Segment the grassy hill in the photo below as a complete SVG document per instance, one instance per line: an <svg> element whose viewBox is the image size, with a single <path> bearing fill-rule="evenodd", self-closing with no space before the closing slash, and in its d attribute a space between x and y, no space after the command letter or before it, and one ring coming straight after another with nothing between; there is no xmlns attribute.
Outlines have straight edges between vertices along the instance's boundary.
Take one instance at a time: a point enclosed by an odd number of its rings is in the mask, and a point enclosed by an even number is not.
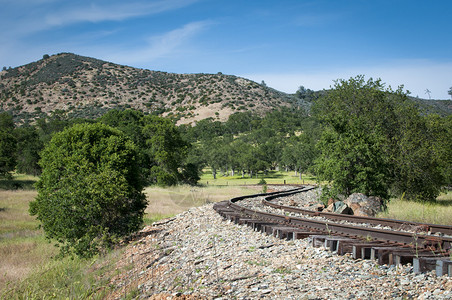
<svg viewBox="0 0 452 300"><path fill-rule="evenodd" d="M0 72L0 111L11 111L17 121L26 121L59 110L72 116L94 118L113 108L134 108L149 113L175 117L182 124L209 117L225 121L229 115L235 112L250 110L262 113L277 107L294 105L296 103L294 96L280 92L250 80L231 75L215 74L179 74L139 69L63 52L32 63Z"/></svg>

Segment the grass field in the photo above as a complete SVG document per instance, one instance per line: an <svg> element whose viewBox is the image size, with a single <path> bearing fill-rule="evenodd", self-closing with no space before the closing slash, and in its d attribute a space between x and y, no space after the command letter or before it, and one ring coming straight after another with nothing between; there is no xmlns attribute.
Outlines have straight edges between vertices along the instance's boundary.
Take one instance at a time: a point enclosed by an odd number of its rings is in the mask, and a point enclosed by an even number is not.
<svg viewBox="0 0 452 300"><path fill-rule="evenodd" d="M20 298L41 299L49 297L59 299L75 299L96 298L100 299L109 291L108 280L108 274L121 271L112 269L116 258L120 256L121 249L110 252L106 257L100 257L90 260L66 258L62 260L51 259L58 253L58 248L44 238L43 233L38 227L38 222L28 214L29 202L33 200L38 193L34 190L0 190L0 299L13 299ZM149 224L160 219L173 216L192 207L223 200L246 194L251 194L262 191L262 187L218 186L198 187L180 186L170 188L150 187L145 189L149 205L146 210L145 223ZM26 180L35 181L32 177Z"/></svg>
<svg viewBox="0 0 452 300"><path fill-rule="evenodd" d="M49 297L66 299L101 298L109 291L109 275L122 270L114 270L114 263L121 253L121 249L109 252L107 256L86 260L76 258L72 259L54 260L53 256L58 253L58 249L44 238L41 230L37 228L38 222L28 214L28 204L36 197L37 191L26 189L13 190L0 190L0 299L21 298L40 299ZM205 173L201 181L204 185L196 187L186 186L178 186L169 188L149 187L145 190L149 204L146 210L145 221L147 225L164 217L171 217L192 207L228 199L241 195L258 193L262 192L262 186L241 186L255 184L261 180L261 173L257 178L223 177L213 180L212 173ZM380 213L381 217L452 225L452 192L440 196L437 203L415 203L395 198L390 202L388 212ZM293 173L273 172L265 180L270 183L302 183ZM18 182L27 182L30 187L37 178L15 177ZM314 183L313 178L304 177L306 183ZM13 180L7 184L17 187Z"/></svg>
<svg viewBox="0 0 452 300"><path fill-rule="evenodd" d="M0 268L0 289L5 287L8 282L14 282L20 280L30 273L34 266L45 264L57 252L54 246L48 243L43 236L42 231L37 228L38 224L36 220L28 214L28 204L36 197L36 191L21 190L13 191L0 190L0 255L1 259Z"/></svg>
<svg viewBox="0 0 452 300"><path fill-rule="evenodd" d="M295 175L295 172L269 171L267 174L260 172L255 176L251 179L247 174L243 179L240 173L235 173L234 176L226 175L222 175L218 172L215 180L210 169L205 169L201 177L200 184L205 185L254 185L259 183L263 179L269 184L315 184L315 178L311 176L304 174L300 178L299 174Z"/></svg>
<svg viewBox="0 0 452 300"><path fill-rule="evenodd" d="M204 204L216 202L233 198L239 196L262 192L262 187L244 187L236 185L226 186L215 186L211 185L202 187L194 187L186 185L170 187L147 187L144 191L148 200L148 206L146 210L145 220L147 224L149 224L156 220L172 216L187 210L192 207L196 207Z"/></svg>
<svg viewBox="0 0 452 300"><path fill-rule="evenodd" d="M436 203L427 203L409 201L398 199L392 199L389 203L387 211L380 213L377 217L389 218L393 219L406 220L424 223L430 223L448 225L452 225L452 190L447 193L444 193L439 196Z"/></svg>

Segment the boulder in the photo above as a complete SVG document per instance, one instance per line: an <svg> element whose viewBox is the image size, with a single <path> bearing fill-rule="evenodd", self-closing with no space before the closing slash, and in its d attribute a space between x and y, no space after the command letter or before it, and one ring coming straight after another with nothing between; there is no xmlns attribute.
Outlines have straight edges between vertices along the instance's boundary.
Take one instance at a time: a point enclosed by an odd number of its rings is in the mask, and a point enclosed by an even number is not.
<svg viewBox="0 0 452 300"><path fill-rule="evenodd" d="M326 207L322 204L316 204L314 205L309 207L310 210L317 211L323 211L325 208Z"/></svg>
<svg viewBox="0 0 452 300"><path fill-rule="evenodd" d="M381 198L374 196L369 197L361 193L354 193L347 198L344 202L352 209L354 215L361 216L370 216L372 217L382 210L382 206L383 202Z"/></svg>
<svg viewBox="0 0 452 300"><path fill-rule="evenodd" d="M329 198L327 204L327 206L329 206L337 201L338 200L332 199L334 198Z"/></svg>
<svg viewBox="0 0 452 300"><path fill-rule="evenodd" d="M329 205L328 206L326 209L327 212L331 212L341 214L353 214L353 212L348 205L341 201L337 201Z"/></svg>

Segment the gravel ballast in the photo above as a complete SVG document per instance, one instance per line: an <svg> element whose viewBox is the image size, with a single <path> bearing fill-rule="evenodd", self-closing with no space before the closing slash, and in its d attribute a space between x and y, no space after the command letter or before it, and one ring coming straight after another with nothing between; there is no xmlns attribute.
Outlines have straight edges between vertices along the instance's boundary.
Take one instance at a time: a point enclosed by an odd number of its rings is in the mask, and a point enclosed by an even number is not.
<svg viewBox="0 0 452 300"><path fill-rule="evenodd" d="M111 282L117 291L109 298L120 298L132 291L141 298L162 299L352 299L452 299L452 279L446 276L438 277L432 272L424 274L413 274L411 266L396 267L377 264L369 260L355 260L349 255L340 256L321 248L312 247L309 239L290 241L283 240L254 231L250 227L237 225L224 219L213 210L213 203L181 213L167 222L162 222L144 228L140 234L142 238L130 243L126 248L123 257L118 263L118 267L130 265L129 270L115 276Z"/></svg>

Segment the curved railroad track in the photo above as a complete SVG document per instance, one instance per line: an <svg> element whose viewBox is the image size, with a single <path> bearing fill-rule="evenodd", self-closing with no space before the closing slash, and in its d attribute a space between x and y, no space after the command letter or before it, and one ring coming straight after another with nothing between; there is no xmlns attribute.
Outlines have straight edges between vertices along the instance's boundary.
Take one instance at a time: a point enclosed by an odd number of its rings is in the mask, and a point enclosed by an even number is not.
<svg viewBox="0 0 452 300"><path fill-rule="evenodd" d="M329 213L313 211L290 206L285 206L272 202L276 199L308 191L315 187L302 186L291 190L245 196L235 198L214 204L214 209L225 218L239 224L251 226L254 230L288 239L311 238L313 246L323 246L342 255L346 253L351 253L355 259L375 259L380 264L396 265L409 263L413 265L413 270L418 273L433 270L440 276L446 274L452 277L452 226L411 222L396 220ZM253 209L240 203L244 200L249 201L254 200ZM420 228L429 234L421 234L415 230ZM391 229L375 228L383 225ZM414 228L413 232L408 232L406 228ZM255 209L260 205L263 209Z"/></svg>

